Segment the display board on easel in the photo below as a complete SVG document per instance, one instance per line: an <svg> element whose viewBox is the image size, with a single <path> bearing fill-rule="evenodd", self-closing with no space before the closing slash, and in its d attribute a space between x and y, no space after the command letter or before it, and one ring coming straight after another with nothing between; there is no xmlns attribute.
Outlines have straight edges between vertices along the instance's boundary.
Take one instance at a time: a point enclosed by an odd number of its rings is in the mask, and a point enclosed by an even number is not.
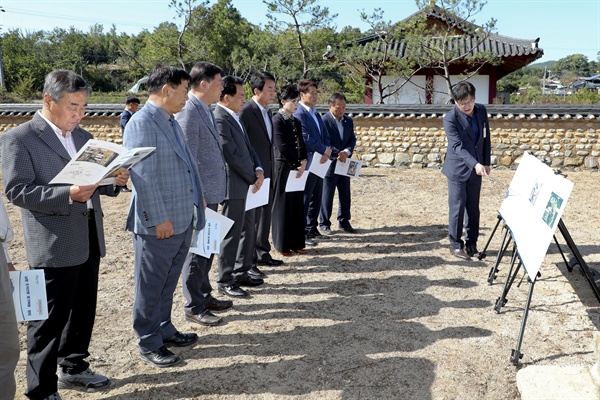
<svg viewBox="0 0 600 400"><path fill-rule="evenodd" d="M523 156L506 195L499 212L511 232L514 241L518 249L520 258L530 279L535 280L573 188L573 183L562 176L555 173L552 169L530 154L526 153Z"/></svg>

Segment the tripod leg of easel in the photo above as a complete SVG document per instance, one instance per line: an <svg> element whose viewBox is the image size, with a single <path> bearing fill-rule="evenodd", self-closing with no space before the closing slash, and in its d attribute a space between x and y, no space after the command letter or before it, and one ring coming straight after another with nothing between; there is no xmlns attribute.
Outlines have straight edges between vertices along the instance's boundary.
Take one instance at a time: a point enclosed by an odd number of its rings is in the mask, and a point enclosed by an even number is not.
<svg viewBox="0 0 600 400"><path fill-rule="evenodd" d="M518 365L523 356L523 355L520 351L523 339L526 324L528 313L530 307L535 281L530 279L531 283L527 300L523 316L521 329L518 340L516 349L512 350L510 359L513 365Z"/></svg>
<svg viewBox="0 0 600 400"><path fill-rule="evenodd" d="M553 235L554 241L558 248L564 262L569 272L573 272L573 268L572 267L569 263L557 239L556 235Z"/></svg>
<svg viewBox="0 0 600 400"><path fill-rule="evenodd" d="M497 300L494 308L497 313L500 313L501 308L508 302L506 297L518 273L521 266L521 260L515 269L515 265L517 257L517 253L516 246L514 246L513 251L513 255L511 259L511 264L508 276L503 289L501 296Z"/></svg>
<svg viewBox="0 0 600 400"><path fill-rule="evenodd" d="M491 234L488 239L482 251L479 253L478 258L480 260L484 259L487 255L486 252L495 233L502 220L502 218L500 214L498 214L496 223Z"/></svg>
<svg viewBox="0 0 600 400"><path fill-rule="evenodd" d="M503 238L501 246L497 256L496 261L494 265L491 269L488 276L488 282L491 286L497 276L497 272L499 269L499 265L512 238L509 234L508 228Z"/></svg>

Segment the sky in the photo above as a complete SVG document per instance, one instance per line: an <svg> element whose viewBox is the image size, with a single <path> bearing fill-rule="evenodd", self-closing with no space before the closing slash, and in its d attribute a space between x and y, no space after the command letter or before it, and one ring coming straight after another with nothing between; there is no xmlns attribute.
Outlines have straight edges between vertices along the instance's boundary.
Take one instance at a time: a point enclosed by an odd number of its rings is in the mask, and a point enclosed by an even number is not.
<svg viewBox="0 0 600 400"><path fill-rule="evenodd" d="M481 13L475 15L475 23L482 24L493 18L497 20L496 27L499 34L511 37L534 40L540 38L539 46L545 51L541 62L555 60L574 54L584 54L590 61L597 60L600 49L600 0L488 0ZM144 29L151 31L162 22L171 21L181 26L181 20L174 19L176 13L168 6L171 0L0 0L0 28L3 33L17 28L26 31L51 30L57 27L66 29L72 26L85 32L96 23L103 24L106 33L114 23L119 33L137 34ZM338 29L348 25L367 31L368 27L360 21L360 10L370 13L377 7L383 9L385 20L400 21L418 10L413 0L317 0L318 5L329 8L330 12L338 15L334 22ZM238 9L244 18L257 25L266 23L267 6L260 0L232 0L232 4ZM211 5L217 1L211 0Z"/></svg>

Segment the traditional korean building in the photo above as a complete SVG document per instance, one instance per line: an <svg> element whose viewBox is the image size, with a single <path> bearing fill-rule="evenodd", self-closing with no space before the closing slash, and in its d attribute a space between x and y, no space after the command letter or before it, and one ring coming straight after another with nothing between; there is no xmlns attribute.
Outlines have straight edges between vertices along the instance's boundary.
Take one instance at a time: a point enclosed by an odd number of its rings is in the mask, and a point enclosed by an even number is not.
<svg viewBox="0 0 600 400"><path fill-rule="evenodd" d="M529 64L543 56L543 49L538 47L539 38L533 40L515 38L491 33L483 41L465 31L472 32L481 27L464 20L457 22L457 18L452 20L448 13L436 6L430 6L406 18L400 23L404 23L425 13L427 25L442 24L451 25L454 31L447 44L448 48L461 49L467 56L450 64L449 71L452 83L460 81L462 76L478 67L478 73L468 79L477 89L477 101L484 104L503 103L502 99L498 97L496 82L503 77ZM431 68L425 68L419 70L397 93L387 98L385 102L389 104L446 104L449 100L446 87L446 82L439 72ZM406 43L394 41L388 44L389 57L395 57L404 58L408 57ZM496 60L494 64L489 63L482 65L474 66L466 59L483 52L494 55ZM373 89L373 82L366 79L365 104L379 103L379 92ZM379 39L379 35L372 35L358 40L354 43L363 46ZM398 77L383 75L383 83L394 83ZM329 53L329 59L335 61L334 50ZM431 38L432 42L441 38Z"/></svg>

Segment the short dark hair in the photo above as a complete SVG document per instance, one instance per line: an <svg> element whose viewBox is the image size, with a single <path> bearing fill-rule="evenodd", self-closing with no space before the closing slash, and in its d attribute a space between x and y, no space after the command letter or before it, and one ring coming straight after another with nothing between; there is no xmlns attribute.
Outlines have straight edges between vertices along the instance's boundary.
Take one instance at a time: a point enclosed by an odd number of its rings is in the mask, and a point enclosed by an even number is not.
<svg viewBox="0 0 600 400"><path fill-rule="evenodd" d="M281 88L280 89L277 93L278 100L280 104L283 104L284 99L285 100L291 100L296 99L299 97L299 93L300 93L296 85L292 84L288 85L286 85Z"/></svg>
<svg viewBox="0 0 600 400"><path fill-rule="evenodd" d="M452 98L455 102L466 98L470 96L475 98L476 90L474 85L469 82L461 82L452 87Z"/></svg>
<svg viewBox="0 0 600 400"><path fill-rule="evenodd" d="M125 103L127 105L131 103L135 103L140 104L140 99L135 96L128 96Z"/></svg>
<svg viewBox="0 0 600 400"><path fill-rule="evenodd" d="M274 82L276 81L275 77L270 73L262 70L258 70L253 73L250 77L249 81L252 92L254 92L254 89L263 90L266 81L270 80Z"/></svg>
<svg viewBox="0 0 600 400"><path fill-rule="evenodd" d="M148 81L148 92L151 94L158 92L166 84L170 85L172 88L176 88L184 81L190 81L191 79L190 75L185 70L178 68L162 64L158 64L150 73Z"/></svg>
<svg viewBox="0 0 600 400"><path fill-rule="evenodd" d="M221 101L225 95L233 96L237 94L237 89L236 85L244 86L244 82L241 78L234 76L228 75L222 79L223 90L220 96Z"/></svg>
<svg viewBox="0 0 600 400"><path fill-rule="evenodd" d="M333 93L329 99L328 102L329 105L332 105L336 102L334 101L342 100L345 102L347 102L345 95L341 93L336 93Z"/></svg>
<svg viewBox="0 0 600 400"><path fill-rule="evenodd" d="M79 75L72 71L59 69L52 71L45 77L45 81L42 93L47 94L56 102L60 101L65 93L70 93L85 92L89 95L92 91L91 86Z"/></svg>
<svg viewBox="0 0 600 400"><path fill-rule="evenodd" d="M223 75L223 70L219 67L209 62L202 61L195 64L191 70L190 73L191 78L190 83L191 88L195 88L204 80L208 82L212 82L216 75Z"/></svg>
<svg viewBox="0 0 600 400"><path fill-rule="evenodd" d="M312 86L313 87L318 88L317 84L314 80L310 79L303 79L298 82L298 88L300 93L306 93L308 92L310 87Z"/></svg>

